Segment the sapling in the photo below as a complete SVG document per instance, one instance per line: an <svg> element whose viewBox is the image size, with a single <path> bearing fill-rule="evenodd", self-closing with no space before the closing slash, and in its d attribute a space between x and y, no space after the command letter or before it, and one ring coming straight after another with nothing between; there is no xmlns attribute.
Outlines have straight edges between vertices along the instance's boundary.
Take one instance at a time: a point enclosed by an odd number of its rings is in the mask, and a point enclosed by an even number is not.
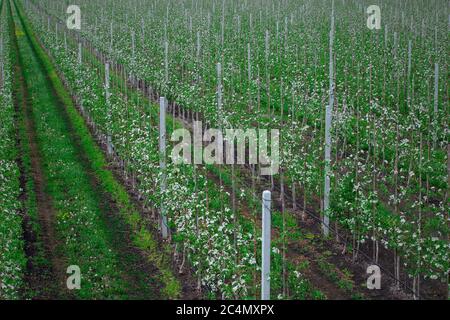
<svg viewBox="0 0 450 320"><path fill-rule="evenodd" d="M223 96L222 71L222 67L221 63L217 63L217 123L219 128L219 132L223 130L223 100L222 94ZM221 191L222 189L223 185L222 176L222 169L220 164L219 166L219 184ZM223 211L223 194L222 192L220 193L221 201L221 207ZM217 137L215 138L219 140L215 142L223 145L223 142L221 138ZM218 147L221 148L222 146Z"/></svg>
<svg viewBox="0 0 450 320"><path fill-rule="evenodd" d="M112 52L114 42L113 27L113 23L111 20L110 33L109 49L110 55Z"/></svg>
<svg viewBox="0 0 450 320"><path fill-rule="evenodd" d="M222 11L221 28L221 48L223 54L224 45L224 41L225 25L225 0L223 0L222 3Z"/></svg>
<svg viewBox="0 0 450 320"><path fill-rule="evenodd" d="M411 99L410 95L411 81L411 75L412 61L411 63L412 57L412 42L413 41L409 40L408 45L408 60L407 79L407 85L406 83L407 89L407 94L408 108L411 109L411 103L410 99Z"/></svg>
<svg viewBox="0 0 450 320"><path fill-rule="evenodd" d="M434 131L433 144L433 148L436 148L437 133L438 127L438 107L439 99L438 101L439 89L439 64L435 62L434 81L434 116L433 118L435 127Z"/></svg>
<svg viewBox="0 0 450 320"><path fill-rule="evenodd" d="M134 30L131 30L131 36L132 52L132 58L134 61L135 57L135 34Z"/></svg>
<svg viewBox="0 0 450 320"><path fill-rule="evenodd" d="M197 31L197 51L196 56L197 54L197 60L199 61L201 53L201 42L200 31Z"/></svg>
<svg viewBox="0 0 450 320"><path fill-rule="evenodd" d="M107 113L107 151L109 156L112 156L112 148L111 133L110 129L112 118L111 120L111 115L110 94L110 64L106 62L105 67L105 94Z"/></svg>
<svg viewBox="0 0 450 320"><path fill-rule="evenodd" d="M169 45L167 39L164 43L164 57L165 75L165 79L166 85L169 81L169 66L168 57Z"/></svg>
<svg viewBox="0 0 450 320"><path fill-rule="evenodd" d="M266 86L268 101L268 111L267 115L270 116L271 112L270 85L270 72L269 68L270 48L270 42L269 44L270 38L269 32L270 31L266 30L265 35L265 58L266 78Z"/></svg>

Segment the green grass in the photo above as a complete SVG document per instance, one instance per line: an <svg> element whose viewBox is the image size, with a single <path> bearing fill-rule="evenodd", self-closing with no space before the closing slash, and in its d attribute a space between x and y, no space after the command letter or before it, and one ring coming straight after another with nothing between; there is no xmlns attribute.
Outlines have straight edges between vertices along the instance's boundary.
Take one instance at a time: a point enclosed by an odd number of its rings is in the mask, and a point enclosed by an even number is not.
<svg viewBox="0 0 450 320"><path fill-rule="evenodd" d="M42 242L42 229L39 220L37 205L37 200L35 190L35 184L32 176L31 153L25 120L26 114L22 108L23 98L20 91L20 82L19 75L15 73L14 88L16 95L16 103L19 109L18 118L19 151L22 168L22 173L24 181L24 188L25 198L23 201L23 205L25 216L24 226L29 234L30 239L28 239L29 255L27 258L34 269L41 273L40 277L46 277L45 273L49 266L49 262L46 257L44 246ZM41 290L38 288L29 287L24 289L23 297L31 297L39 295ZM32 270L27 270L28 277L33 277L37 275ZM15 50L11 50L11 56L16 57Z"/></svg>
<svg viewBox="0 0 450 320"><path fill-rule="evenodd" d="M22 234L23 215L22 217L23 206L19 198L21 193L20 174L20 169L17 161L20 150L20 146L16 143L17 123L17 115L14 109L13 96L12 62L14 57L10 54L11 42L8 34L7 21L4 17L7 10L4 1L0 1L0 33L2 40L2 49L0 56L3 70L0 85L0 104L2 112L0 124L0 300L7 299L19 299L24 286L24 275L26 267L25 245Z"/></svg>

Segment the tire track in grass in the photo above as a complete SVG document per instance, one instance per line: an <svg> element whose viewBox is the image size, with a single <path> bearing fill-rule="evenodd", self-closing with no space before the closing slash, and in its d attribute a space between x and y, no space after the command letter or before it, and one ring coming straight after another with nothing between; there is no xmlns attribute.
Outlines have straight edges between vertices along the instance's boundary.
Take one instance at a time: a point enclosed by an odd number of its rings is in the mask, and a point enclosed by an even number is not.
<svg viewBox="0 0 450 320"><path fill-rule="evenodd" d="M11 47L11 39L9 31L7 6L4 0L0 0L0 36L3 40L0 54L3 70L0 80L0 105L2 111L0 125L0 300L15 300L21 298L24 285L24 275L26 268L26 260L25 243L22 236L24 213L22 202L22 193L23 195L20 155L20 145L16 139L18 130L18 117L19 113L15 107L13 98L14 86L13 76L14 58Z"/></svg>
<svg viewBox="0 0 450 320"><path fill-rule="evenodd" d="M68 133L76 148L78 159L87 175L93 189L95 197L102 214L102 218L108 230L107 234L109 243L111 243L119 258L120 269L124 270L123 277L128 285L126 289L126 297L130 299L153 299L157 297L155 291L159 290L162 285L152 277L157 273L157 268L144 260L137 249L133 246L131 236L130 238L131 231L118 213L119 209L112 198L103 188L100 182L96 176L89 159L84 152L81 139L75 132L76 131L71 122L66 111L65 106L61 104L58 111L68 130Z"/></svg>
<svg viewBox="0 0 450 320"><path fill-rule="evenodd" d="M36 128L32 119L32 112L30 108L29 89L26 82L23 68L24 62L19 52L19 38L24 36L23 30L17 27L12 19L12 12L11 5L8 1L9 23L15 60L15 100L16 108L21 114L21 143L25 166L23 179L32 181L21 181L28 186L26 190L31 191L28 195L26 207L29 211L24 222L24 236L27 243L26 250L28 261L26 280L29 287L24 295L37 299L60 298L54 279L58 282L62 281L62 273L56 270L60 262L54 254L56 246L52 223L54 216L54 212L49 195L45 192L47 182L43 173L43 167L36 137ZM40 224L34 227L33 224Z"/></svg>
<svg viewBox="0 0 450 320"><path fill-rule="evenodd" d="M38 203L38 210L43 231L43 237L48 255L52 261L52 273L58 281L50 283L45 279L36 279L36 286L55 288L37 298L69 298L66 293L63 273L67 266L74 264L80 266L83 278L82 289L76 293L79 298L157 298L158 284L152 277L156 268L144 262L130 247L128 232L122 222L114 218L115 209L110 200L101 189L91 170L88 159L82 155L79 142L72 130L62 102L58 97L47 73L17 15L14 11L15 35L20 70L23 77L20 77L22 105L26 110L25 124L30 142L33 176Z"/></svg>

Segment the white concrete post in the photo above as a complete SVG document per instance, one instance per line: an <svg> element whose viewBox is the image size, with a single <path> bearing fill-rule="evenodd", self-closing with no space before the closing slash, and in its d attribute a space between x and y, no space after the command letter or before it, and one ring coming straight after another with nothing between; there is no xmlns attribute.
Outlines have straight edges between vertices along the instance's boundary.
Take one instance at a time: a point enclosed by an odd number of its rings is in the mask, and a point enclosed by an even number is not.
<svg viewBox="0 0 450 320"><path fill-rule="evenodd" d="M264 191L262 199L262 215L263 213L262 222L262 262L261 295L261 300L270 300L270 289L271 249L271 191Z"/></svg>
<svg viewBox="0 0 450 320"><path fill-rule="evenodd" d="M434 111L435 119L437 118L438 110L438 102L439 84L439 64L437 63L435 63L435 69L434 94Z"/></svg>
<svg viewBox="0 0 450 320"><path fill-rule="evenodd" d="M166 189L166 128L166 111L167 103L165 97L161 97L160 100L160 135L159 139L160 159L160 168L162 173L161 182L161 193L164 193ZM163 239L167 239L168 235L168 223L166 213L166 208L163 200L160 207L161 212L161 223L162 235Z"/></svg>
<svg viewBox="0 0 450 320"><path fill-rule="evenodd" d="M331 131L332 115L332 111L334 104L334 57L333 53L334 39L334 0L333 0L332 5L331 27L330 34L330 44L329 53L330 57L329 64L329 104L326 108L325 131L325 181L324 188L323 211L323 232L325 236L329 236L329 214L330 182L330 173L331 151Z"/></svg>

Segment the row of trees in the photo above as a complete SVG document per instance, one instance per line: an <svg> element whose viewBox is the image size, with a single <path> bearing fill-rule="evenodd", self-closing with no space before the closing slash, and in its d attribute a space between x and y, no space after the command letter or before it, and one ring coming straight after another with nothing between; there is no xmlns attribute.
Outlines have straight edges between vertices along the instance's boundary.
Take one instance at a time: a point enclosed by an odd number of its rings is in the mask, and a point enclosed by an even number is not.
<svg viewBox="0 0 450 320"><path fill-rule="evenodd" d="M372 253L375 263L379 261L380 245L394 253L393 270L398 280L405 275L412 277L415 291L418 297L420 278L427 277L444 279L448 272L448 101L446 45L448 38L448 17L442 9L447 7L446 1L380 1L383 30L376 31L367 29L365 11L369 3L354 1L336 2L334 10L331 1L169 1L84 1L80 3L84 15L81 34L138 78L150 83L157 92L189 110L200 113L210 127L219 125L231 128L280 128L282 133L282 169L280 175L271 180L283 183L282 189L296 190L303 199L304 207L313 208L332 218L338 231L352 236L346 243L356 259L361 245L369 240L373 246ZM67 2L44 1L43 6L63 19ZM218 107L217 62L221 62L223 81L220 113ZM330 176L330 194L328 203L328 190L325 176Z"/></svg>

